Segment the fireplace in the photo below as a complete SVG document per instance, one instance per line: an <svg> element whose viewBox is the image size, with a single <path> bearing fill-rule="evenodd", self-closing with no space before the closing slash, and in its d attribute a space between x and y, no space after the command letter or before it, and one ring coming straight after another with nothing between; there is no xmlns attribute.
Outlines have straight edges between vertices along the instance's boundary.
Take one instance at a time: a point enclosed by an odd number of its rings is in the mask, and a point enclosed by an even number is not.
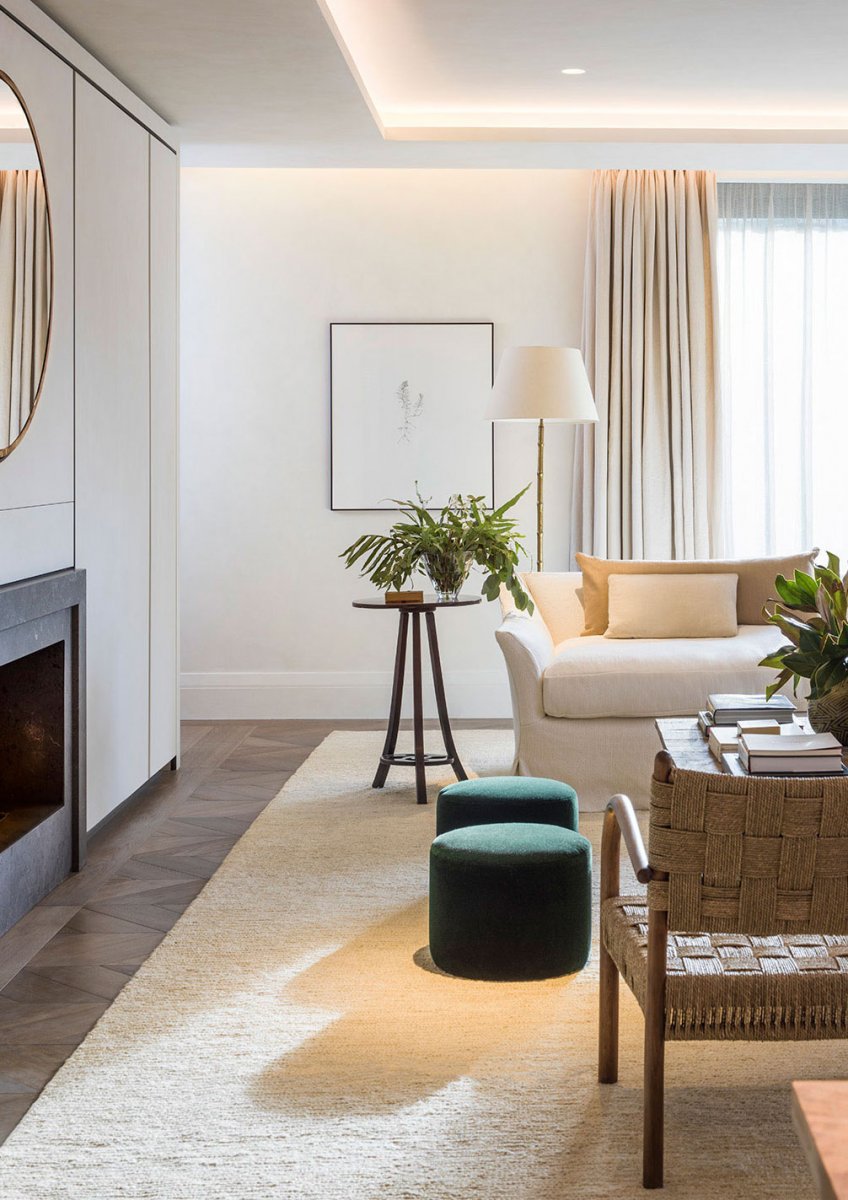
<svg viewBox="0 0 848 1200"><path fill-rule="evenodd" d="M84 614L85 572L68 570L0 586L0 933L4 932L85 860L84 755Z"/></svg>

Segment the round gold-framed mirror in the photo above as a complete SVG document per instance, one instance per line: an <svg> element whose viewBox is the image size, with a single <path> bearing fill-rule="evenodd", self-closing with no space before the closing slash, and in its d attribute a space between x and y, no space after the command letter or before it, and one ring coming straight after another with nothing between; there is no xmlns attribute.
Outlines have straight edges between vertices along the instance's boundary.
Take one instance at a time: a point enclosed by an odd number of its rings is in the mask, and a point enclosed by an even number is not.
<svg viewBox="0 0 848 1200"><path fill-rule="evenodd" d="M18 446L30 427L41 395L49 349L53 311L53 253L51 213L41 150L26 102L12 79L0 68L0 463Z"/></svg>

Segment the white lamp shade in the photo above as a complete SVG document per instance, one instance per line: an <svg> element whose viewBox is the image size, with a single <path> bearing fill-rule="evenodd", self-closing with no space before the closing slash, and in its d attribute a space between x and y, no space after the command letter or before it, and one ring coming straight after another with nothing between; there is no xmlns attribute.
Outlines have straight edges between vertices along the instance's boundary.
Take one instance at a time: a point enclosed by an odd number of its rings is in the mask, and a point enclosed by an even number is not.
<svg viewBox="0 0 848 1200"><path fill-rule="evenodd" d="M581 352L576 348L541 346L520 346L506 349L502 356L486 413L486 419L498 421L558 421L578 423L597 422L598 416Z"/></svg>

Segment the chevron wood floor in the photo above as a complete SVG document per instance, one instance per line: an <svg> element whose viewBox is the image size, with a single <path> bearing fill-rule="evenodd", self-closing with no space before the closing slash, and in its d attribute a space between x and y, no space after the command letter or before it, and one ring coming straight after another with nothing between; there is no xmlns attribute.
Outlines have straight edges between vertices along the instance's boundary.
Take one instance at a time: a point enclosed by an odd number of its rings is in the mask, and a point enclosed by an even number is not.
<svg viewBox="0 0 848 1200"><path fill-rule="evenodd" d="M186 722L182 730L182 765L178 772L160 771L90 842L85 870L65 881L0 940L0 1142L6 1138L59 1066L64 1062L220 865L233 845L315 747L334 729L380 729L382 724L371 721L266 721L258 722ZM455 727L492 727L510 724L498 721L456 721Z"/></svg>

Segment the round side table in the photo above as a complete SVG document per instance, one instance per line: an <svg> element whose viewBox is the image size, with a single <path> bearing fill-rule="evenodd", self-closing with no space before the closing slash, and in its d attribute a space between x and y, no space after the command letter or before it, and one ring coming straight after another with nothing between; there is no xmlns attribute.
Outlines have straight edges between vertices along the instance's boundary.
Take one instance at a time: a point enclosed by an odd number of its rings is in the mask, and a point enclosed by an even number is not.
<svg viewBox="0 0 848 1200"><path fill-rule="evenodd" d="M459 781L467 778L453 740L448 716L438 644L435 616L436 610L481 604L481 596L462 596L452 601L440 601L433 594L417 604L387 605L381 596L354 601L353 608L397 612L399 619L391 702L385 742L372 786L379 789L384 785L391 766L414 766L415 772L417 804L427 804L425 767L450 765ZM445 754L427 754L424 750L422 687L421 614L425 617L438 718L445 746ZM412 627L413 706L414 751L411 755L395 753L400 721L410 618Z"/></svg>

